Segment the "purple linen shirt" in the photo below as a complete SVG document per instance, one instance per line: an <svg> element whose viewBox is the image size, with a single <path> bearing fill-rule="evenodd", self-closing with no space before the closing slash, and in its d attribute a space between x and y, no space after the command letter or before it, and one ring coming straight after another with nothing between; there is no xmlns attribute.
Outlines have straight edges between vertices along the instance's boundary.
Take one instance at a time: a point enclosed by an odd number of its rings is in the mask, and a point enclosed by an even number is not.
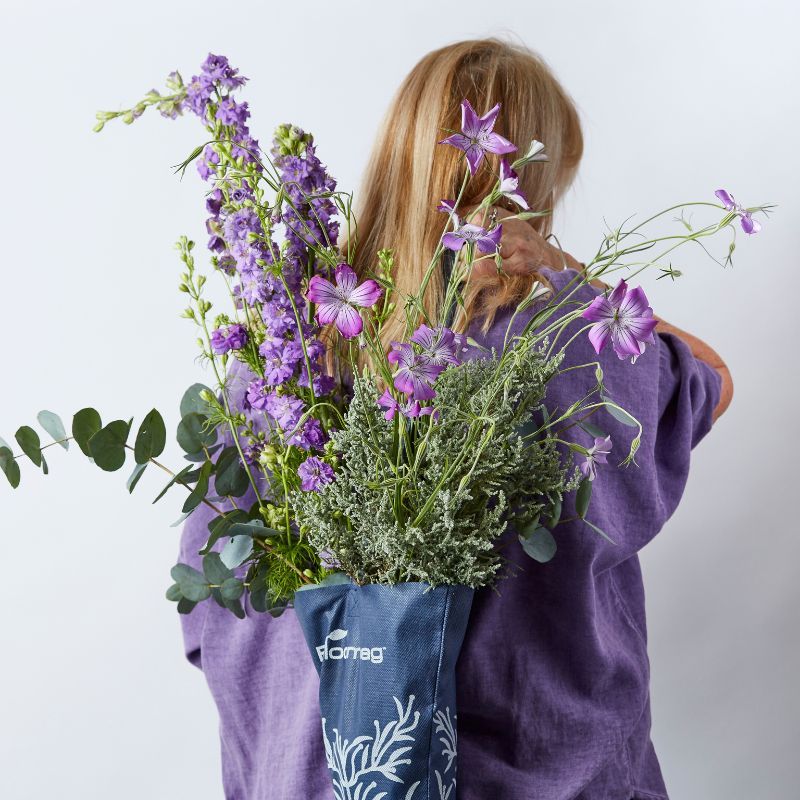
<svg viewBox="0 0 800 800"><path fill-rule="evenodd" d="M678 505L688 477L691 450L711 428L712 412L719 399L720 378L712 368L695 359L681 339L660 333L635 365L619 360L609 347L599 357L609 395L643 422L644 435L635 466L617 468L633 432L601 410L592 419L613 437L614 447L608 465L598 467L589 517L617 543L612 545L580 521L557 527L558 553L544 565L527 558L513 534L509 534L506 555L522 569L499 585L498 591L478 590L458 666L458 800L530 800L615 800L668 798L650 735L649 673L644 593L638 553L659 531ZM219 712L224 795L229 800L329 800L333 797L324 756L317 696L318 679L293 610L276 619L250 611L244 621L208 601L182 619L187 658L203 670ZM594 384L593 370L573 370L551 381L547 406L564 408ZM202 505L184 525L180 559L198 565L212 512ZM470 334L487 346L501 346L510 315L501 313L487 334L474 330ZM585 334L572 343L564 366L597 360ZM545 272L557 291L575 276L575 271ZM584 286L577 297L590 301L597 291ZM574 516L572 501L565 504L563 518ZM525 316L514 323L517 330L525 324Z"/></svg>

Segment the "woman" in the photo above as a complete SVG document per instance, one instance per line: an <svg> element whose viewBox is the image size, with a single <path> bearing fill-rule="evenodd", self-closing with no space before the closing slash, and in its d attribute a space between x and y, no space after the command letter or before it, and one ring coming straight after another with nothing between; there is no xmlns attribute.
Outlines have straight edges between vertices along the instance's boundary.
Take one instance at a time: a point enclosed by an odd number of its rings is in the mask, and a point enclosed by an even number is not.
<svg viewBox="0 0 800 800"><path fill-rule="evenodd" d="M601 357L608 392L643 422L646 435L637 455L638 468L604 470L594 484L592 519L616 542L611 545L580 521L559 526L557 557L543 565L526 558L512 534L501 543L508 558L520 567L518 575L476 595L458 669L459 799L606 800L610 798L667 798L650 735L649 678L642 580L637 553L659 530L678 504L688 475L690 452L730 401L732 387L728 371L714 351L694 337L660 321L656 343L633 366L614 357ZM413 294L444 226L437 201L455 195L464 169L460 152L435 143L459 125L459 104L466 96L480 114L498 101L502 106L497 131L515 142L545 141L550 160L525 169L521 186L533 209L553 208L575 175L583 147L576 108L545 65L523 48L488 39L456 44L428 54L410 73L392 103L364 178L356 271L366 272L378 248L394 246L399 291ZM318 681L293 611L276 619L251 612L243 622L208 602L183 619L187 657L204 671L219 710L225 797L241 800L332 797L323 751L317 697ZM487 346L499 343L510 317L509 307L525 296L534 278L560 290L582 265L545 241L551 217L506 223L501 248L505 275L487 268L471 282L464 315L456 322ZM547 396L553 407L581 395L586 370L574 370L559 377ZM205 539L207 518L198 510L184 529L181 560L192 562ZM477 204L494 179L488 169L470 182L465 204ZM597 358L584 336L571 349L569 359L581 364ZM622 450L630 431L607 415L602 424ZM434 283L432 306L441 301L442 275ZM589 300L603 289L586 286L578 299ZM387 343L399 332L388 325Z"/></svg>

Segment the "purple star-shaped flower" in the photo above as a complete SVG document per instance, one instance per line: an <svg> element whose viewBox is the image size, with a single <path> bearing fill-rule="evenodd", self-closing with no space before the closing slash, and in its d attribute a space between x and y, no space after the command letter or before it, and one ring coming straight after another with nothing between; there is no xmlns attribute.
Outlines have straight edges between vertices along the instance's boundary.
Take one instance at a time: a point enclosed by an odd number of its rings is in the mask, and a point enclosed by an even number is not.
<svg viewBox="0 0 800 800"><path fill-rule="evenodd" d="M734 211L739 218L741 226L744 232L749 235L758 233L761 229L760 223L753 219L750 212L735 201L734 197L727 191L720 189L715 192L715 196L720 200L728 211Z"/></svg>
<svg viewBox="0 0 800 800"><path fill-rule="evenodd" d="M465 152L470 173L474 175L487 152L499 154L512 152L517 149L515 145L503 137L493 131L500 107L499 103L483 116L479 118L468 100L464 99L461 104L462 116L462 133L452 135L440 141L440 143L449 144Z"/></svg>
<svg viewBox="0 0 800 800"><path fill-rule="evenodd" d="M369 308L373 306L382 294L382 289L373 279L367 279L358 286L356 274L349 265L342 263L335 268L335 285L330 281L318 275L314 275L310 280L307 298L318 306L316 314L317 321L321 324L335 324L340 333L348 339L358 335L363 330L363 322L357 307Z"/></svg>
<svg viewBox="0 0 800 800"><path fill-rule="evenodd" d="M380 407L385 408L384 419L391 421L395 416L398 411L408 418L416 418L425 415L435 414L433 407L429 406L423 407L418 400L410 400L402 404L393 397L388 387L380 397L377 402Z"/></svg>
<svg viewBox="0 0 800 800"><path fill-rule="evenodd" d="M528 210L529 206L523 193L518 190L519 179L517 174L507 163L503 158L500 165L500 190L501 194L510 199L522 208Z"/></svg>
<svg viewBox="0 0 800 800"><path fill-rule="evenodd" d="M393 349L387 354L387 360L398 368L394 377L394 385L396 389L421 401L432 399L435 395L432 384L443 370L444 366L435 364L423 355L415 353L410 343L392 342Z"/></svg>
<svg viewBox="0 0 800 800"><path fill-rule="evenodd" d="M422 323L411 337L411 341L419 345L422 349L422 355L427 358L429 362L438 366L457 365L461 363L459 355L464 348L464 341L465 337L461 334L457 334L448 328L441 326L433 329Z"/></svg>
<svg viewBox="0 0 800 800"><path fill-rule="evenodd" d="M630 357L632 364L645 351L645 342L653 342L653 332L657 324L644 292L639 286L629 291L625 280L621 279L609 296L600 295L583 311L582 317L596 323L589 329L589 338L596 352L600 353L610 338L615 352L620 359Z"/></svg>
<svg viewBox="0 0 800 800"><path fill-rule="evenodd" d="M304 491L319 491L321 487L330 483L334 480L334 471L332 467L317 457L311 456L300 464L297 470L297 474L301 481L300 488Z"/></svg>
<svg viewBox="0 0 800 800"><path fill-rule="evenodd" d="M485 254L497 252L502 234L502 225L498 225L488 232L482 227L468 223L458 226L456 230L445 233L442 238L442 244L449 249L458 252L468 242L474 243L480 252ZM459 218L454 217L457 223Z"/></svg>
<svg viewBox="0 0 800 800"><path fill-rule="evenodd" d="M612 447L611 436L605 437L596 437L593 446L589 448L584 462L580 464L580 469L583 475L592 482L596 477L596 464L607 464L607 455L610 454Z"/></svg>

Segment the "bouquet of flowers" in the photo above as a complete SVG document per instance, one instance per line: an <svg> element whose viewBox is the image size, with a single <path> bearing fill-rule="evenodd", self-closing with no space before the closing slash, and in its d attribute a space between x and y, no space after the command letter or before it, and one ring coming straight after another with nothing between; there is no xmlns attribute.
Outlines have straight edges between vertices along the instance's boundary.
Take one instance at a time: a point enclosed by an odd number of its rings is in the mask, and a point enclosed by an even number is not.
<svg viewBox="0 0 800 800"><path fill-rule="evenodd" d="M531 208L518 188L518 172L547 159L544 144L533 140L524 152L494 131L499 105L481 115L464 99L461 131L446 131L441 144L464 152L462 190L452 198L431 198L442 213L442 234L416 296L399 296L392 281L395 267L390 241L374 257L372 274L358 276L349 264L359 243L351 195L340 191L318 157L313 136L290 124L278 127L268 155L248 130L249 105L234 98L246 81L224 56L210 55L188 83L173 71L163 94L153 89L131 110L98 113L97 132L116 117L130 124L152 105L168 119L191 113L204 125L208 137L178 168L182 174L192 162L208 187L205 199L210 264L231 299L227 312L213 313L191 240L183 236L176 245L183 265L179 288L189 301L183 314L198 329L201 354L213 373L213 387L195 383L181 399L177 438L188 464L173 472L157 460L166 446L166 427L161 412L150 410L133 434L132 420L103 421L95 408L83 408L73 416L70 435L58 415L43 410L37 419L54 441L43 444L33 427L21 426L15 436L23 455L47 472L44 449L72 441L103 470L119 471L132 453L131 493L150 464L171 473L157 500L175 485L184 488L183 517L203 504L214 509L200 570L176 563L167 595L182 615L211 600L243 618L246 609L278 615L293 605L319 674L325 748L336 798L370 800L435 796L454 800L456 777L455 667L475 588L492 585L508 572L499 542L510 529L529 556L543 563L553 557L565 502L599 535L609 538L587 518L598 465L606 464L613 444L602 428L603 412L630 426L631 438L620 466L632 464L643 433L640 423L606 393L600 359L567 369L590 369L595 387L563 410L547 407L547 389L574 338L587 335L598 355L608 348L633 363L646 349L657 323L643 290L622 279L588 304L575 300L578 287L625 269L629 279L653 267L674 278L680 274L664 261L677 247L741 227L749 235L760 228L753 215L769 207L743 208L725 190L716 191L718 202L678 204L645 222L608 231L592 261L559 293L539 281L514 311L501 349L487 350L463 332L464 301L476 263L489 259L502 272L501 233L493 208L503 198L514 202L523 221L548 212ZM679 232L648 239L644 228L655 220L694 206L714 213L714 220L696 229L682 214ZM497 169L494 187L476 208L462 209L461 199L470 178L480 169ZM432 318L425 300L432 276L445 265L448 270L440 312ZM0 439L0 466L14 488L20 482L19 455ZM402 313L403 336L384 348L383 326ZM576 430L593 439L591 447L576 441Z"/></svg>

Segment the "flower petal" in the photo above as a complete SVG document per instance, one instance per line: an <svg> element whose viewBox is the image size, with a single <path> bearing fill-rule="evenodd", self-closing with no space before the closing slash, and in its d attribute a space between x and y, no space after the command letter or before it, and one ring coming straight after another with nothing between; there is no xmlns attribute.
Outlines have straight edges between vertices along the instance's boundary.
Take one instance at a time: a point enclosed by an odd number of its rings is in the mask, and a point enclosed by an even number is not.
<svg viewBox="0 0 800 800"><path fill-rule="evenodd" d="M335 269L335 278L337 287L343 297L349 301L351 293L355 290L357 283L357 277L355 272L347 263L340 263Z"/></svg>
<svg viewBox="0 0 800 800"><path fill-rule="evenodd" d="M472 138L477 137L481 129L482 118L480 119L468 100L464 99L461 104L462 120L462 131L465 136Z"/></svg>
<svg viewBox="0 0 800 800"><path fill-rule="evenodd" d="M593 322L597 322L605 320L610 320L614 315L614 309L609 302L608 298L603 295L598 295L582 313L581 316L586 319Z"/></svg>
<svg viewBox="0 0 800 800"><path fill-rule="evenodd" d="M326 279L318 275L314 275L310 280L307 295L308 300L317 304L340 302L340 297L334 285Z"/></svg>
<svg viewBox="0 0 800 800"><path fill-rule="evenodd" d="M316 318L319 324L324 325L330 324L336 322L341 310L347 306L338 298L331 302L322 303L317 306Z"/></svg>
<svg viewBox="0 0 800 800"><path fill-rule="evenodd" d="M645 311L650 307L646 296L643 290L639 285L626 294L618 306L620 311L632 317L642 316Z"/></svg>
<svg viewBox="0 0 800 800"><path fill-rule="evenodd" d="M458 232L452 232L452 231L444 234L442 238L442 244L447 248L456 252L460 250L465 243L464 238L460 236Z"/></svg>
<svg viewBox="0 0 800 800"><path fill-rule="evenodd" d="M608 297L609 303L615 308L619 308L627 292L627 285L625 279L621 279Z"/></svg>
<svg viewBox="0 0 800 800"><path fill-rule="evenodd" d="M611 328L610 321L606 320L601 320L591 327L588 333L588 337L596 352L599 354L605 346L611 335Z"/></svg>
<svg viewBox="0 0 800 800"><path fill-rule="evenodd" d="M509 153L517 150L516 145L497 133L492 132L487 135L485 139L481 143L485 150L492 153L499 154Z"/></svg>
<svg viewBox="0 0 800 800"><path fill-rule="evenodd" d="M336 317L336 326L339 331L345 338L349 339L354 337L361 333L363 326L363 322L359 313L355 308L343 303Z"/></svg>
<svg viewBox="0 0 800 800"><path fill-rule="evenodd" d="M484 157L484 149L476 144L472 144L466 149L465 153L471 175L475 174Z"/></svg>
<svg viewBox="0 0 800 800"><path fill-rule="evenodd" d="M497 225L495 228L481 236L477 240L477 249L484 254L496 252L499 246L502 234L502 225Z"/></svg>
<svg viewBox="0 0 800 800"><path fill-rule="evenodd" d="M751 213L745 212L740 217L741 226L744 232L749 235L758 233L761 229L760 223L752 218Z"/></svg>
<svg viewBox="0 0 800 800"><path fill-rule="evenodd" d="M718 189L720 190L715 191L715 195L722 203L726 209L731 210L736 207L735 201L732 195L727 191L723 189Z"/></svg>
<svg viewBox="0 0 800 800"><path fill-rule="evenodd" d="M383 291L377 282L371 279L367 279L360 285L350 292L348 299L350 303L367 308L372 307L382 295Z"/></svg>
<svg viewBox="0 0 800 800"><path fill-rule="evenodd" d="M471 139L461 134L454 134L443 139L438 142L441 144L449 144L461 150L466 151L473 143Z"/></svg>

